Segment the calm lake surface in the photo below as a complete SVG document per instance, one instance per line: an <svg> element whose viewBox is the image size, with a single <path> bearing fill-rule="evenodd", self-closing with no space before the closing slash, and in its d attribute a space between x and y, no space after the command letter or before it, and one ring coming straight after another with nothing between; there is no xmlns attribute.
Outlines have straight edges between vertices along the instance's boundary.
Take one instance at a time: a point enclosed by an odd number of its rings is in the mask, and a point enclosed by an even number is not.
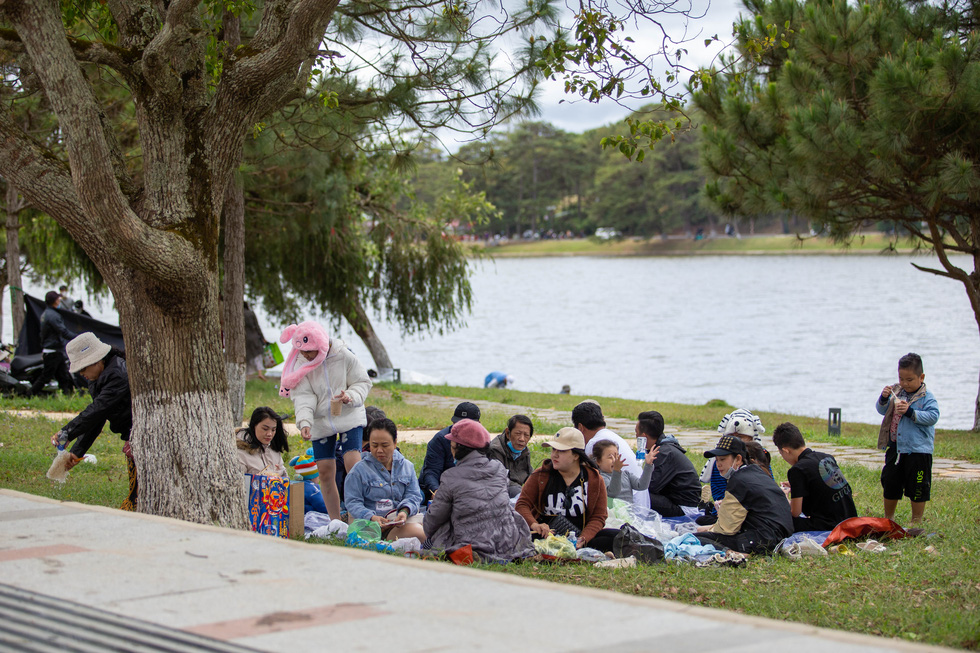
<svg viewBox="0 0 980 653"><path fill-rule="evenodd" d="M520 390L558 392L565 383L577 394L700 404L716 397L753 410L774 410L825 417L829 407L841 407L843 421L880 422L872 404L884 384L896 382L898 357L912 350L923 356L927 383L939 402L942 428L970 428L980 361L980 337L963 287L957 282L914 270L909 261L932 266L932 257L811 255L651 258L557 258L505 259L473 263L474 307L465 327L447 335L401 338L398 328L376 318L375 325L396 366L410 376L458 385L479 386L488 372L499 369L514 376ZM339 333L368 367L374 364L359 340L345 324ZM94 317L118 324L114 311L85 303ZM279 328L259 313L267 340L277 340ZM4 338L10 339L9 293L5 293ZM30 287L27 291L42 297L46 288ZM75 298L86 297L73 287Z"/></svg>
<svg viewBox="0 0 980 653"><path fill-rule="evenodd" d="M980 336L964 290L958 282L917 271L908 263L931 264L933 259L892 256L769 256L646 258L559 258L503 259L473 264L474 308L465 328L443 336L400 338L397 328L381 323L375 324L396 366L456 385L482 385L485 374L500 369L516 377L516 389L555 392L568 383L574 393L700 404L716 397L752 409L825 416L829 407L841 407L844 421L881 422L872 405L884 384L897 382L897 358L911 350L923 356L927 383L940 404L942 427L971 427L980 361ZM364 361L371 361L364 347L348 328L340 334Z"/></svg>

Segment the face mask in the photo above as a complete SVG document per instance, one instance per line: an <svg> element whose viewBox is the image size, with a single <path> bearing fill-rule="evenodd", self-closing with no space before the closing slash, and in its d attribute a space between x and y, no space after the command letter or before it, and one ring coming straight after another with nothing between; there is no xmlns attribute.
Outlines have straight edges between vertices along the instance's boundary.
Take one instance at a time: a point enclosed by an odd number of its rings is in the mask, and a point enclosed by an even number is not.
<svg viewBox="0 0 980 653"><path fill-rule="evenodd" d="M730 479L735 469L734 465L733 467L728 468L725 472L721 473L722 477L728 480Z"/></svg>
<svg viewBox="0 0 980 653"><path fill-rule="evenodd" d="M515 457L519 456L522 452L524 450L518 450L514 448L510 441L507 441L506 444L512 455Z"/></svg>

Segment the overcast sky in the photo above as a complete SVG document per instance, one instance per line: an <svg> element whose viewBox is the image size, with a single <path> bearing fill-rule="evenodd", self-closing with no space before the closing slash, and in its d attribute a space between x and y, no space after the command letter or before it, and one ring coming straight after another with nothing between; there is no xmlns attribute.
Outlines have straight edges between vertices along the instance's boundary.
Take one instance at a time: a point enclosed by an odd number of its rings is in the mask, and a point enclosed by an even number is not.
<svg viewBox="0 0 980 653"><path fill-rule="evenodd" d="M727 44L731 41L732 25L743 9L739 0L710 0L691 0L694 11L705 14L705 18L685 24L683 20L663 21L670 34L681 35L686 29L691 41L684 46L690 54L683 60L693 67L710 65L720 49L716 44L709 48L704 47L704 39L717 35L722 42ZM624 119L631 110L608 100L595 104L579 100L565 94L563 80L545 82L538 100L543 113L538 119L550 123L563 130L577 133ZM632 32L638 47L643 48L643 29ZM651 29L649 36L656 36Z"/></svg>

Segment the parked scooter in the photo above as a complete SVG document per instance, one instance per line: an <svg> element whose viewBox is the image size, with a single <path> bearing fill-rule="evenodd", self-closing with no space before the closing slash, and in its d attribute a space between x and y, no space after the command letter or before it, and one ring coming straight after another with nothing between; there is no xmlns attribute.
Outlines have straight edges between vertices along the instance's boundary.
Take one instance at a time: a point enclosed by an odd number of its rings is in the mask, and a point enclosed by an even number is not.
<svg viewBox="0 0 980 653"><path fill-rule="evenodd" d="M43 354L37 354L14 356L14 348L10 345L1 345L0 350L0 394L10 396L30 396L33 382L39 377L43 369ZM56 381L51 381L41 392L45 394L57 392L58 388Z"/></svg>

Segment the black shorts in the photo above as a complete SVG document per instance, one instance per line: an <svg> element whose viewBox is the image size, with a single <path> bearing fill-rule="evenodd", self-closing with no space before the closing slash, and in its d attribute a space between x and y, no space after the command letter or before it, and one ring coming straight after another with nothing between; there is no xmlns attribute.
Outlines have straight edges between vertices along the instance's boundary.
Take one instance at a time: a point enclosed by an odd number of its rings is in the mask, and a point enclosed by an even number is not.
<svg viewBox="0 0 980 653"><path fill-rule="evenodd" d="M896 446L892 443L886 451L885 464L881 473L881 483L885 500L901 500L903 495L914 502L925 502L930 500L932 460L932 454L918 453L909 453L898 455Z"/></svg>

